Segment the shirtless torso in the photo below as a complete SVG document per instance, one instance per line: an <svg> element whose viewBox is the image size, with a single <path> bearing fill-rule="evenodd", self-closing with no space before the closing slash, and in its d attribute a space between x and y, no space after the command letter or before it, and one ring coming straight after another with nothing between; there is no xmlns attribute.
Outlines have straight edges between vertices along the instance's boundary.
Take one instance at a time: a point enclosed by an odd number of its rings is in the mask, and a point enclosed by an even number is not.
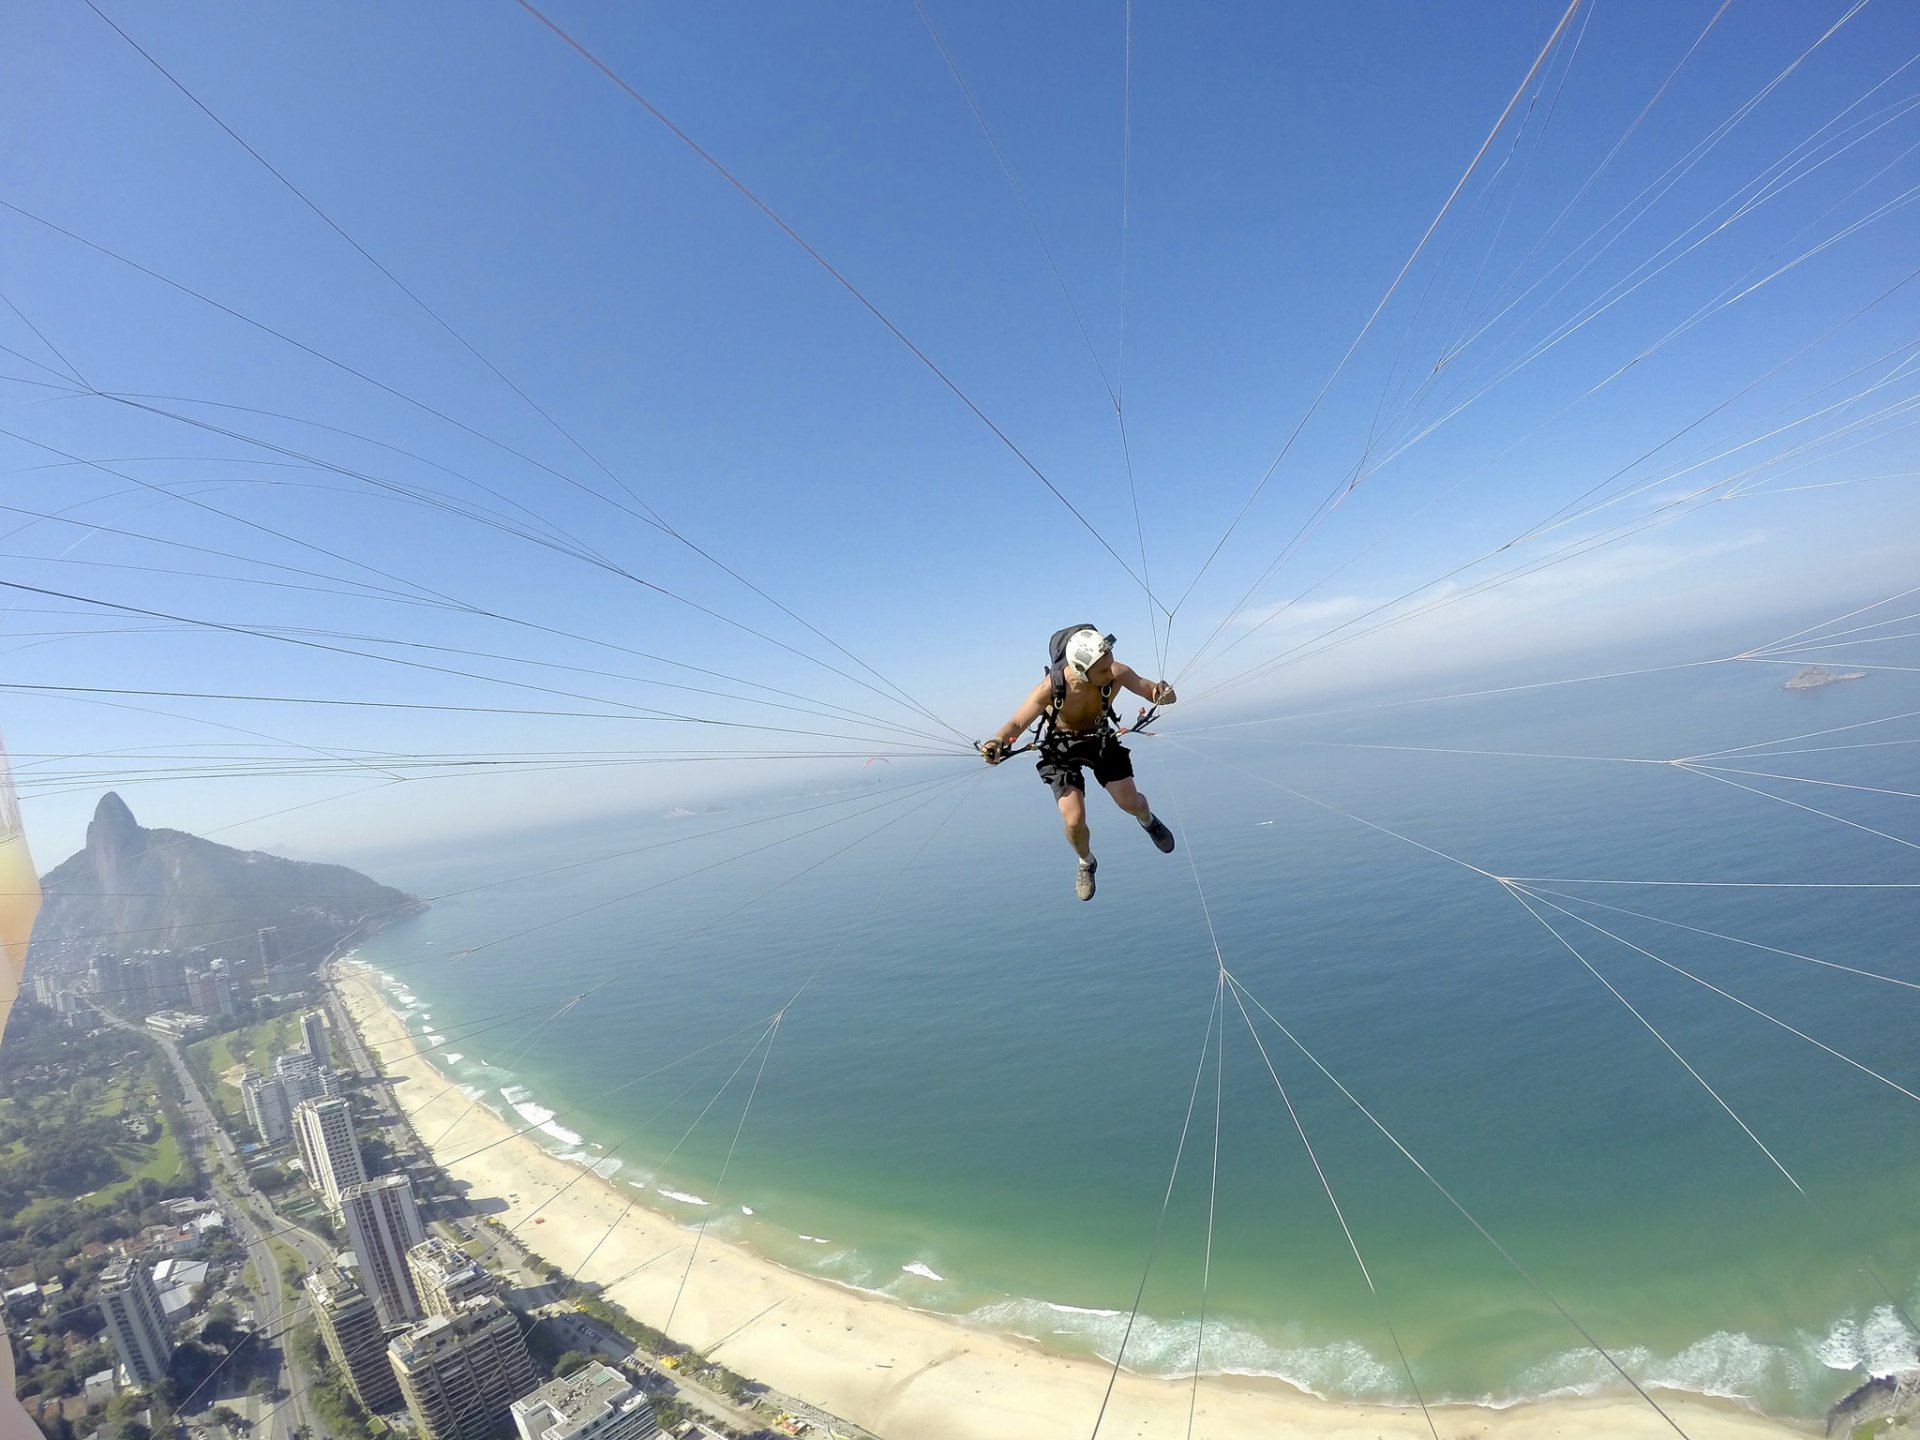
<svg viewBox="0 0 1920 1440"><path fill-rule="evenodd" d="M1079 734L1099 731L1108 701L1103 700L1102 691L1106 690L1109 698L1124 688L1151 700L1158 689L1156 685L1143 679L1129 667L1117 661L1109 661L1111 675L1104 685L1082 678L1070 671L1065 675L1065 693L1055 720L1058 731ZM1029 697L1028 705L1038 704L1037 715L1045 712L1052 702L1052 686L1050 678L1041 682Z"/></svg>
<svg viewBox="0 0 1920 1440"><path fill-rule="evenodd" d="M1093 898L1095 865L1086 821L1084 767L1092 766L1096 779L1121 809L1138 820L1158 848L1170 852L1174 847L1173 835L1153 815L1146 798L1138 792L1125 746L1114 735L1102 740L1104 715L1113 695L1126 689L1156 704L1169 704L1175 699L1171 685L1145 679L1106 652L1082 674L1069 666L1064 671L1064 690L1050 732L1041 743L1039 774L1056 796L1068 843L1079 859L1075 893L1083 900ZM1021 732L1055 707L1052 676L1042 680L993 740L981 748L989 764L997 763Z"/></svg>

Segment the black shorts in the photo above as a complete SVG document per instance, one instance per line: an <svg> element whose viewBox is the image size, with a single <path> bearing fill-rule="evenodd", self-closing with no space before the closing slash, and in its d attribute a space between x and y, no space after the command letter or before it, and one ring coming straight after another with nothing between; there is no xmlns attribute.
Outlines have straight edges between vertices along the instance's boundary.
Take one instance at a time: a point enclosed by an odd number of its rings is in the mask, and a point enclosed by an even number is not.
<svg viewBox="0 0 1920 1440"><path fill-rule="evenodd" d="M1092 766L1096 781L1103 786L1119 780L1132 778L1134 772L1129 752L1117 737L1109 734L1084 736L1062 743L1053 743L1043 748L1036 770L1058 800L1070 792L1086 792L1082 766Z"/></svg>

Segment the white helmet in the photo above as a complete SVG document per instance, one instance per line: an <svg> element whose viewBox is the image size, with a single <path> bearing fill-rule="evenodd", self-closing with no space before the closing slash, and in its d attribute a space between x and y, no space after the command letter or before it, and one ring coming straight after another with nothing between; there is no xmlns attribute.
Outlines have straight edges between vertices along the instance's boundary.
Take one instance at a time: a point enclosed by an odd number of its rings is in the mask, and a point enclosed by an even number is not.
<svg viewBox="0 0 1920 1440"><path fill-rule="evenodd" d="M1091 629L1081 629L1069 637L1064 648L1064 663L1084 680L1091 668L1112 651L1114 637Z"/></svg>

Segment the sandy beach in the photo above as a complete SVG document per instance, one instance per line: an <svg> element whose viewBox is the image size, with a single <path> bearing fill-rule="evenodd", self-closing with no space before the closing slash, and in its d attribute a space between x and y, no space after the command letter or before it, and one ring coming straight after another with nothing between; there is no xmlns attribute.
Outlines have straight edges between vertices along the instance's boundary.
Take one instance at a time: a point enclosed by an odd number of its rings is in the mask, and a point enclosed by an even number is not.
<svg viewBox="0 0 1920 1440"><path fill-rule="evenodd" d="M670 1333L740 1373L811 1401L892 1440L1061 1440L1090 1434L1112 1370L1096 1360L1056 1357L1019 1338L993 1335L784 1269L736 1245L707 1236L680 1297ZM538 1207L543 1224L522 1226L515 1237L567 1272L604 1285L611 1299L648 1325L665 1328L695 1236L689 1228L633 1202L634 1193L561 1160L453 1087L416 1049L368 970L349 964L334 967L338 991L419 1134L467 1196L511 1228ZM1110 1436L1173 1440L1192 1434L1217 1440L1374 1439L1431 1435L1420 1410L1322 1401L1274 1381L1202 1377L1195 1404L1191 1381L1164 1381L1122 1374L1100 1429ZM1453 1405L1432 1411L1441 1437L1565 1437L1569 1440L1619 1440L1674 1435L1674 1427L1640 1399L1630 1397L1558 1401L1499 1410ZM1712 1400L1659 1391L1657 1399L1691 1440L1737 1440L1818 1433Z"/></svg>

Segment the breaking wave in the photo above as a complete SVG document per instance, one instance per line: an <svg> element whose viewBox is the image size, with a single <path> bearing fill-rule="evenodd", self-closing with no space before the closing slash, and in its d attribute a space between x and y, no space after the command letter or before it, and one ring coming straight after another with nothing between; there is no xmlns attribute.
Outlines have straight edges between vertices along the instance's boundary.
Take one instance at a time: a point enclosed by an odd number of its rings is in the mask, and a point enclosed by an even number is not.
<svg viewBox="0 0 1920 1440"><path fill-rule="evenodd" d="M531 1092L527 1087L515 1084L501 1087L501 1094L515 1112L528 1124L568 1147L580 1147L585 1142L580 1134L556 1123L554 1111L534 1101Z"/></svg>

